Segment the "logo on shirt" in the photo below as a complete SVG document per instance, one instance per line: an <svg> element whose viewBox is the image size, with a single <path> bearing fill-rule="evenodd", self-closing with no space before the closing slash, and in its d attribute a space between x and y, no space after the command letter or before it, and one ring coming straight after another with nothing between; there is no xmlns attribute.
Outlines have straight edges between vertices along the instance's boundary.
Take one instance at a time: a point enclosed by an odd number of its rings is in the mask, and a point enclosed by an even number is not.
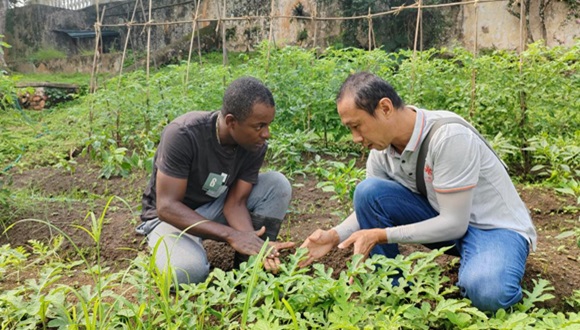
<svg viewBox="0 0 580 330"><path fill-rule="evenodd" d="M424 170L424 177L426 182L432 182L433 180L433 172L432 168L428 165L425 165Z"/></svg>
<svg viewBox="0 0 580 330"><path fill-rule="evenodd" d="M219 197L227 188L226 183L227 182L228 174L224 173L219 174L215 173L209 173L207 178L202 188L208 196L215 198Z"/></svg>

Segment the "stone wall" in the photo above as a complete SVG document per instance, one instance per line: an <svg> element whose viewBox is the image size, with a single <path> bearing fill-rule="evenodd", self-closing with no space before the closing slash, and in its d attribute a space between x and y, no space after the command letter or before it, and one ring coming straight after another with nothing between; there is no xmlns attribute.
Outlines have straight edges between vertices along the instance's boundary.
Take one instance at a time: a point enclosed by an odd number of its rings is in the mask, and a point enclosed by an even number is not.
<svg viewBox="0 0 580 330"><path fill-rule="evenodd" d="M471 49L474 47L475 35L477 33L478 48L518 49L520 44L520 20L508 11L507 2L492 2L488 3L479 3L476 18L474 5L464 6L458 24L462 27L461 44ZM530 5L528 37L526 43L543 39L548 46L567 45L572 45L575 39L580 38L580 20L572 17L568 17L568 7L563 1L550 1L545 10L545 21L543 25L539 12L540 0L531 0ZM519 13L519 6L513 9ZM477 20L477 28L475 25Z"/></svg>
<svg viewBox="0 0 580 330"><path fill-rule="evenodd" d="M89 52L94 49L94 39L74 39L53 30L60 29L91 30L96 22L95 6L75 11L39 5L11 9L7 16L6 41L14 47L7 50L6 57L9 63L30 67L26 59L39 48L55 48L71 56L81 54L85 49ZM476 20L474 5L467 5L449 13L450 19L454 24L445 37L449 44L473 48L476 34L479 48L517 49L520 43L519 20L507 10L507 2L479 3ZM313 47L316 28L316 45L324 48L337 41L341 33L341 20L330 20L314 22L310 17L340 17L342 11L337 1L295 0L273 0L275 15L292 16L299 5L305 18L277 18L272 26L273 40L278 46L288 44ZM225 6L226 17L244 17L265 16L249 20L224 21L228 51L252 51L257 42L267 39L269 35L272 4L271 0L229 0ZM191 39L192 27L191 21L195 12L195 1L177 0L155 0L152 9L153 22L183 22L155 26L151 28L149 51L169 54L168 48L187 49ZM580 35L580 20L567 18L569 9L565 3L552 0L546 8L545 22L541 21L539 13L539 0L531 0L529 36L528 42L544 38L548 45L571 45ZM104 25L116 25L104 28L119 32L120 37L117 41L118 49L122 49L130 28L125 24L131 20L131 14L135 11L134 22L146 22L148 13L147 1L126 0L112 3L100 7L101 12L105 10ZM204 29L204 50L221 48L221 32L211 20L221 17L223 1L215 0L202 0L199 12L199 26ZM147 27L133 25L128 45L131 50L146 52L148 43ZM115 68L115 65L107 65L103 68ZM360 34L359 39L367 36ZM86 63L85 59L78 62Z"/></svg>
<svg viewBox="0 0 580 330"><path fill-rule="evenodd" d="M75 41L63 34L53 31L56 29L79 29L83 30L90 29L94 24L94 17L86 11L75 11L62 9L54 7L38 5L31 6L19 7L8 11L6 18L6 41L13 47L6 50L6 55L8 59L16 60L27 57L39 49L43 48L46 49L51 48L60 50L68 54L79 47L75 45ZM12 53L16 56L10 58Z"/></svg>

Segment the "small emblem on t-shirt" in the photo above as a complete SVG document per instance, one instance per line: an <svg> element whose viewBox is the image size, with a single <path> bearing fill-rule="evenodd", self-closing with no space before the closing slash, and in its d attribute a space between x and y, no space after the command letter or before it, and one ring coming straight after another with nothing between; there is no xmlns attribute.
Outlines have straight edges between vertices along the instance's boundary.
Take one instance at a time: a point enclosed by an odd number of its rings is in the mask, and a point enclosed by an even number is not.
<svg viewBox="0 0 580 330"><path fill-rule="evenodd" d="M425 165L424 169L425 177L425 181L428 182L432 182L433 180L433 172L432 168L428 165Z"/></svg>
<svg viewBox="0 0 580 330"><path fill-rule="evenodd" d="M227 188L226 184L228 175L225 173L218 174L216 173L209 173L207 178L202 188L208 196L216 198L220 196Z"/></svg>

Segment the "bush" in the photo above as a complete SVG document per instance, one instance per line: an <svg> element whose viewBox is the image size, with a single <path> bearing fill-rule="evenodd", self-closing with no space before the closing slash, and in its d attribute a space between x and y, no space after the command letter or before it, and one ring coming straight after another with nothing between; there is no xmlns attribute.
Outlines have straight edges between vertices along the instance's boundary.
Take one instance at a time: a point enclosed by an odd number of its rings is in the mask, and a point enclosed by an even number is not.
<svg viewBox="0 0 580 330"><path fill-rule="evenodd" d="M49 48L47 49L41 49L36 52L32 55L31 55L29 59L36 64L40 63L40 62L52 60L57 59L66 59L67 55L63 52L55 49Z"/></svg>

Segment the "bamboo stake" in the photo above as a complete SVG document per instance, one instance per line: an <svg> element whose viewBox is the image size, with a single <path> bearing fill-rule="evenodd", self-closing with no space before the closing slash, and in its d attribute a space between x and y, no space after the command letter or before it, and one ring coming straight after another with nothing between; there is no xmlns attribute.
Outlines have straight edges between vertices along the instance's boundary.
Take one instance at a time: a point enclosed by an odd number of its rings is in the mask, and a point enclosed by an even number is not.
<svg viewBox="0 0 580 330"><path fill-rule="evenodd" d="M147 29L147 54L146 59L147 57L146 70L146 74L147 82L149 82L150 70L150 53L151 33L151 25L148 24L146 25ZM151 1L153 0L149 0L149 4L148 23L152 22ZM149 84L147 84L147 99L149 99Z"/></svg>
<svg viewBox="0 0 580 330"><path fill-rule="evenodd" d="M526 47L525 42L527 39L527 20L525 16L527 10L525 0L520 0L520 42L519 65L520 85L519 89L520 105L520 113L521 117L520 122L520 130L523 137L525 137L525 133L524 130L527 123L527 107L526 94L523 88L523 73L524 59L523 54ZM523 139L522 149L522 153L524 161L524 173L529 173L531 165L530 155L527 149L527 143L525 139Z"/></svg>
<svg viewBox="0 0 580 330"><path fill-rule="evenodd" d="M138 0L141 6L141 13L144 20L145 20L146 16L144 7L143 2L142 0ZM143 30L142 28L141 33L142 35L145 31L145 27L146 28L148 23L151 23L149 22L144 22L146 23L142 24Z"/></svg>
<svg viewBox="0 0 580 330"><path fill-rule="evenodd" d="M268 42L267 61L265 70L267 74L269 71L270 50L273 34L273 26L274 6L274 1L276 0L271 0L271 5L270 22L269 33Z"/></svg>
<svg viewBox="0 0 580 330"><path fill-rule="evenodd" d="M475 67L473 67L471 77L471 104L469 114L470 119L473 120L475 115L476 101L476 83L477 71ZM473 50L474 63L477 58L478 54L478 29L479 31L478 22L478 5L477 1L474 5L475 25L474 47Z"/></svg>
<svg viewBox="0 0 580 330"><path fill-rule="evenodd" d="M420 22L422 4L422 0L418 0L417 5L418 5L417 18L414 41L413 54L412 59L413 63L411 75L411 84L410 93L413 94L415 81L415 77L416 61L418 35Z"/></svg>
<svg viewBox="0 0 580 330"><path fill-rule="evenodd" d="M201 38L199 25L199 21L198 19L195 25L195 26L197 33L197 38L198 54L200 66L202 65L201 43ZM199 0L197 2L197 7L199 7L201 5L201 1Z"/></svg>
<svg viewBox="0 0 580 330"><path fill-rule="evenodd" d="M314 3L313 13L311 17L312 22L314 26L313 46L313 47L315 50L316 54L318 54L317 46L317 42L318 22L316 18L317 14L317 3L315 0Z"/></svg>
<svg viewBox="0 0 580 330"><path fill-rule="evenodd" d="M371 8L369 7L368 7L368 19L367 17L368 23L368 50L371 51L372 49L372 41L371 37L372 25Z"/></svg>
<svg viewBox="0 0 580 330"><path fill-rule="evenodd" d="M188 81L190 68L191 58L192 55L194 38L196 30L197 24L198 13L200 0L198 0L196 5L196 9L192 26L192 33L191 37L189 50L188 57L186 73L184 87L186 90Z"/></svg>
<svg viewBox="0 0 580 330"><path fill-rule="evenodd" d="M225 21L221 21L222 43L223 63L224 68L228 65L228 56L226 44L226 34ZM223 10L222 17L225 18L227 14L226 9L226 0L223 0Z"/></svg>
<svg viewBox="0 0 580 330"><path fill-rule="evenodd" d="M416 25L414 40L413 53L413 58L415 58L417 50L417 46L418 40L419 31L421 16L422 0L418 0L418 8L416 20L417 20Z"/></svg>
<svg viewBox="0 0 580 330"><path fill-rule="evenodd" d="M150 101L150 55L151 49L150 51L151 37L151 25L147 25L147 52L146 75L147 82L146 89L146 99L147 109L149 109ZM150 131L150 121L146 113L144 117L146 131ZM149 0L149 22L152 22L152 0Z"/></svg>
<svg viewBox="0 0 580 330"><path fill-rule="evenodd" d="M132 24L128 24L128 29L123 51L121 64L119 73L119 77L121 77L123 72L123 67L126 55L127 47L128 49L128 44L130 37L132 28ZM136 12L138 1L136 0L132 15L130 21L131 23L134 20ZM118 88L119 90L121 80L120 78L118 81Z"/></svg>
<svg viewBox="0 0 580 330"><path fill-rule="evenodd" d="M95 37L95 46L93 62L93 66L91 72L90 84L89 89L90 93L94 93L96 90L96 86L95 77L97 62L98 55L99 43L100 38ZM91 140L93 131L94 111L94 97L91 98L89 113L89 124L88 139ZM95 32L97 36L100 31L100 27L103 19L99 15L99 4L98 0L96 0L95 5L96 11L96 15L97 23L95 23ZM89 143L88 150L90 153L91 147Z"/></svg>
<svg viewBox="0 0 580 330"><path fill-rule="evenodd" d="M100 57L99 46L101 38L100 39L100 34L102 23L102 19L104 15L99 15L99 4L98 0L96 0L95 5L96 7L97 23L95 23L95 45L93 62L93 66L91 72L90 85L90 89L89 87L91 93L96 91L97 87L96 79L97 65L97 61Z"/></svg>
<svg viewBox="0 0 580 330"><path fill-rule="evenodd" d="M423 25L423 12L421 12L420 19L420 28L419 39L420 37L419 45L419 49L422 53L424 44L423 39L423 32L424 34Z"/></svg>

